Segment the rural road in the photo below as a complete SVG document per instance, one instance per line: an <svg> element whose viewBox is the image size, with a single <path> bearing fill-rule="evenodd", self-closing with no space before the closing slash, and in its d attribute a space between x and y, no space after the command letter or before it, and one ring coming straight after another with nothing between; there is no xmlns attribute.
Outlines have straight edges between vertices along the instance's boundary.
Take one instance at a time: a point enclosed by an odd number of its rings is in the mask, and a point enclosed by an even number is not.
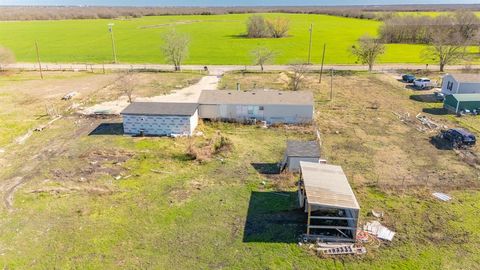
<svg viewBox="0 0 480 270"><path fill-rule="evenodd" d="M164 71L173 70L172 65L158 64L91 64L47 63L41 63L42 69L54 71L63 70L81 71L102 70L126 70L130 69L141 70L153 70ZM260 70L259 66L229 65L207 65L211 75L218 75L224 72L240 70ZM426 64L379 64L374 66L374 70L378 71L404 69L426 69ZM36 63L16 63L3 66L3 69L14 70L38 70L40 66ZM324 70L334 69L337 70L367 70L367 66L363 65L325 65ZM266 65L264 70L271 71L276 71L287 70L291 67L287 65ZM185 70L191 70L200 71L204 70L204 65L185 65L181 67ZM448 70L457 70L464 69L465 65L452 65L445 68ZM320 65L310 65L309 70L320 70ZM429 65L428 68L432 70L437 70L439 69L438 65ZM480 69L480 65L472 65L471 68Z"/></svg>

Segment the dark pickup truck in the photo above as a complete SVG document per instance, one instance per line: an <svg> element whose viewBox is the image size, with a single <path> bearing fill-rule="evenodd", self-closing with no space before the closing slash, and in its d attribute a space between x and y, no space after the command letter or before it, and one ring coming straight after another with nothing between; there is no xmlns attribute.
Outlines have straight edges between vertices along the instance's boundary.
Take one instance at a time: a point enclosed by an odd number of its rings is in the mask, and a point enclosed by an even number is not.
<svg viewBox="0 0 480 270"><path fill-rule="evenodd" d="M454 148L466 147L475 145L476 141L476 136L471 133L463 129L457 128L453 129L450 129L443 132L442 131L441 137L451 143Z"/></svg>

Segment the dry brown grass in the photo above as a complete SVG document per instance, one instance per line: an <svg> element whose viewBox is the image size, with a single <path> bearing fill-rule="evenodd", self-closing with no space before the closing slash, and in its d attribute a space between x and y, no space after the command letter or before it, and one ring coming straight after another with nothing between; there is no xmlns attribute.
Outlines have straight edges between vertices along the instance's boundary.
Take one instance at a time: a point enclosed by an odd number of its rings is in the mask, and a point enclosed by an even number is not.
<svg viewBox="0 0 480 270"><path fill-rule="evenodd" d="M233 148L233 144L231 140L227 137L221 134L217 131L215 135L210 138L206 139L194 138L190 138L190 140L187 149L186 154L190 159L195 160L201 163L211 160L215 156L219 156L229 153Z"/></svg>

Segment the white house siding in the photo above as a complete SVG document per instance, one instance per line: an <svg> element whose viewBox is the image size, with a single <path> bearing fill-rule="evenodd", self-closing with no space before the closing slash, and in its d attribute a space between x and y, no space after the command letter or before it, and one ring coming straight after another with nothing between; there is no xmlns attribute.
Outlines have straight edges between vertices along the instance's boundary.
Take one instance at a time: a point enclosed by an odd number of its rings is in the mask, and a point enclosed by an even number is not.
<svg viewBox="0 0 480 270"><path fill-rule="evenodd" d="M256 105L234 104L228 104L224 105L199 105L199 117L203 119L226 119L238 121L242 121L248 119L264 120L270 123L301 123L313 121L313 106L307 105Z"/></svg>
<svg viewBox="0 0 480 270"><path fill-rule="evenodd" d="M192 135L196 128L198 124L198 110L196 110L194 114L190 117L189 122L189 135Z"/></svg>
<svg viewBox="0 0 480 270"><path fill-rule="evenodd" d="M447 95L460 93L458 94L480 93L480 83L468 82L459 82L455 80L454 76L450 75L446 75L443 79L442 86L442 93L446 94Z"/></svg>
<svg viewBox="0 0 480 270"><path fill-rule="evenodd" d="M266 105L265 108L264 117L267 122L272 123L307 123L313 121L313 113L314 111L313 106L307 105Z"/></svg>
<svg viewBox="0 0 480 270"><path fill-rule="evenodd" d="M220 117L220 113L219 108L220 110L220 105L199 105L198 111L199 115L199 118L206 119L217 119Z"/></svg>
<svg viewBox="0 0 480 270"><path fill-rule="evenodd" d="M198 114L196 111L195 114L191 116L174 116L152 115L123 115L123 119L124 133L133 135L140 134L143 129L143 135L161 135L184 134L191 135L196 127L198 122Z"/></svg>

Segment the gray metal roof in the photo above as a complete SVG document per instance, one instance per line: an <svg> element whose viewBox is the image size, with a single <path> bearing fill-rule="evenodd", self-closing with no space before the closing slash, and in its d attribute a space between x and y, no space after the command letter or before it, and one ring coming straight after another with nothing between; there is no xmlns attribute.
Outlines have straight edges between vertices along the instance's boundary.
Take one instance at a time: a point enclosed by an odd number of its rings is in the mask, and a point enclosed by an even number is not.
<svg viewBox="0 0 480 270"><path fill-rule="evenodd" d="M290 140L292 141L287 141L287 148L286 152L287 156L292 157L320 157L320 149L319 145L317 141L296 141Z"/></svg>
<svg viewBox="0 0 480 270"><path fill-rule="evenodd" d="M471 74L465 73L457 73L453 74L449 74L454 77L456 81L464 83L480 83L480 74L476 74L470 73Z"/></svg>
<svg viewBox="0 0 480 270"><path fill-rule="evenodd" d="M285 91L267 90L245 91L215 90L204 90L201 94L199 101L200 104L209 104L213 105L224 104L234 104L257 105L313 105L313 96L312 92L306 91Z"/></svg>
<svg viewBox="0 0 480 270"><path fill-rule="evenodd" d="M120 113L123 115L167 115L190 116L194 114L198 107L198 103L178 103L156 102L133 102L128 106Z"/></svg>
<svg viewBox="0 0 480 270"><path fill-rule="evenodd" d="M305 188L306 196L309 204L312 204L322 206L355 209L360 209L359 205L347 179L341 167L335 165L323 164L300 161L301 172Z"/></svg>

